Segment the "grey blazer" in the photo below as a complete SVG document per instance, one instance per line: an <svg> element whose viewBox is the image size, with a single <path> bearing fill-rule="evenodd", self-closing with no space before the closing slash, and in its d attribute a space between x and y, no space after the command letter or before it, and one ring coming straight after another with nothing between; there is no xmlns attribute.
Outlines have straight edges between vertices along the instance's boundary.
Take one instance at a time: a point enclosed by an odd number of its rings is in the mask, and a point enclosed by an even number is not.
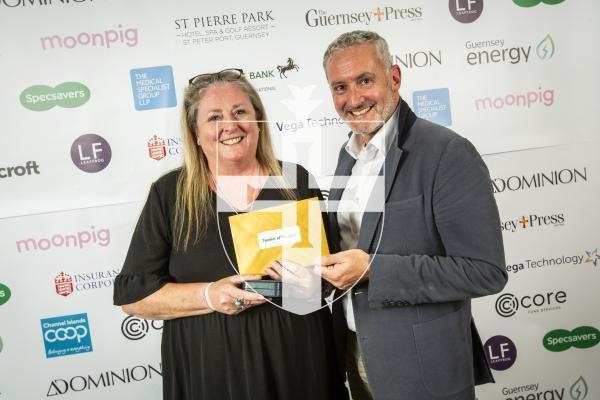
<svg viewBox="0 0 600 400"><path fill-rule="evenodd" d="M507 281L500 222L487 167L472 144L449 129L416 117L402 99L398 109L398 131L385 159L385 211L364 213L357 247L372 255L369 280L351 289L358 339L374 399L443 400L474 399L474 385L494 381L471 315L471 298L488 295L501 291ZM340 354L344 355L346 325L340 300L333 304L336 341ZM341 147L335 176L350 175L355 160ZM328 215L333 252L339 249L339 233L336 211L333 205ZM344 189L331 189L329 200L339 200Z"/></svg>

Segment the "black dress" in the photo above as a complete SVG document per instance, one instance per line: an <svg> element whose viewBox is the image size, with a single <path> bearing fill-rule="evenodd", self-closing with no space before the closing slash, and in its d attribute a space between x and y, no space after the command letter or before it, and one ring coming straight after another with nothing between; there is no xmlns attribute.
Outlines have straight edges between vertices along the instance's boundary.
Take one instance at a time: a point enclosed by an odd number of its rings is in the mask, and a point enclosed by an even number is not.
<svg viewBox="0 0 600 400"><path fill-rule="evenodd" d="M280 400L289 399L347 399L347 393L337 364L332 334L330 313L327 308L302 316L285 311L267 302L232 316L216 312L200 316L194 316L165 321L162 340L163 398L172 400L233 399ZM223 248L223 243L235 263L233 246L228 221L229 213L219 213L220 228L223 239L222 244L216 222L209 224L206 234L197 244L189 246L186 252L176 250L172 245L172 218L175 202L176 180L181 170L175 170L158 179L153 185L134 232L122 271L115 280L114 305L128 304L140 300L156 291L169 282L183 283L215 281L235 274ZM319 191L308 188L306 171L298 166L298 199L314 197ZM264 189L259 196L259 200L282 200L282 195L278 191Z"/></svg>

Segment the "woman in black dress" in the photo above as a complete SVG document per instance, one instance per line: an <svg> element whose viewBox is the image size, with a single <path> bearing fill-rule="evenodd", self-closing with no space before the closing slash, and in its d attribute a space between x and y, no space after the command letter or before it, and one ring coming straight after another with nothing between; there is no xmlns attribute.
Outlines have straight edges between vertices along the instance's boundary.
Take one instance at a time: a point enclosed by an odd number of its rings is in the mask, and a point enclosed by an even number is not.
<svg viewBox="0 0 600 400"><path fill-rule="evenodd" d="M186 91L182 119L185 153L184 166L159 178L153 185L133 235L123 269L115 280L114 303L121 306L126 313L144 318L165 320L162 341L163 398L172 400L233 399L281 400L288 399L346 399L347 395L342 376L338 371L332 337L330 312L327 308L302 316L291 313L269 303L260 295L240 289L243 279L255 279L260 277L240 277L231 266L227 255L235 254L227 217L252 209L254 200L284 200L309 198L319 195L318 190L308 188L308 172L297 166L297 189L252 189L281 174L282 169L272 150L265 111L258 94L245 78L241 70L225 70L218 73L200 75L192 79ZM234 196L217 182L216 175L248 177L250 185L245 196ZM217 195L229 208L228 212L216 211Z"/></svg>

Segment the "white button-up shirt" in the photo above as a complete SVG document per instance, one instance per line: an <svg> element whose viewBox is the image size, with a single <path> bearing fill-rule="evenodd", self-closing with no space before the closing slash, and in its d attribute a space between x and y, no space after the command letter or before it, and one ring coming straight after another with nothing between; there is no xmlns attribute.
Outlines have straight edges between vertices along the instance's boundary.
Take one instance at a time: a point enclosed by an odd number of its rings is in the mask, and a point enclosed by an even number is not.
<svg viewBox="0 0 600 400"><path fill-rule="evenodd" d="M344 149L356 160L343 192L337 211L338 224L340 229L341 243L341 250L356 249L363 215L377 182L377 190L381 189L382 180L376 178L383 166L387 152L397 130L397 115L395 111L391 117L370 140L367 144L363 145L361 135L353 132ZM356 331L353 308L351 298L351 290L342 300L343 307L346 317L348 327L351 331Z"/></svg>

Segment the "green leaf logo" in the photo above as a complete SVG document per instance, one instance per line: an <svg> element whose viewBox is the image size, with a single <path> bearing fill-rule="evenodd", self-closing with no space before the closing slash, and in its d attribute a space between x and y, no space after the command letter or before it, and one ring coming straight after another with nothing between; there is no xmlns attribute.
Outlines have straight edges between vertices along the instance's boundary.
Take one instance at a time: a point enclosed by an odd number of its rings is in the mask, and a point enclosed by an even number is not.
<svg viewBox="0 0 600 400"><path fill-rule="evenodd" d="M537 5L542 2L548 5L553 5L558 4L563 2L565 0L513 0L516 5L523 7L532 7Z"/></svg>
<svg viewBox="0 0 600 400"><path fill-rule="evenodd" d="M587 384L583 377L580 376L578 380L571 386L570 390L570 394L573 400L583 400L586 398L588 393L588 389Z"/></svg>
<svg viewBox="0 0 600 400"><path fill-rule="evenodd" d="M11 296L11 290L5 285L0 283L0 305L7 303Z"/></svg>
<svg viewBox="0 0 600 400"><path fill-rule="evenodd" d="M32 86L24 90L20 96L20 101L23 106L33 111L45 111L57 106L68 108L73 108L78 107L86 103L89 99L91 94L89 88L81 83L77 82L66 82L58 85L54 88L44 85L38 85Z"/></svg>
<svg viewBox="0 0 600 400"><path fill-rule="evenodd" d="M555 46L552 38L549 34L537 45L536 52L538 56L541 60L546 60L551 59L555 51Z"/></svg>
<svg viewBox="0 0 600 400"><path fill-rule="evenodd" d="M582 349L593 347L600 341L600 332L596 328L588 326L584 326L573 329L571 332L563 329L559 329L548 332L543 339L543 345L548 351L559 352L567 350L571 347Z"/></svg>

